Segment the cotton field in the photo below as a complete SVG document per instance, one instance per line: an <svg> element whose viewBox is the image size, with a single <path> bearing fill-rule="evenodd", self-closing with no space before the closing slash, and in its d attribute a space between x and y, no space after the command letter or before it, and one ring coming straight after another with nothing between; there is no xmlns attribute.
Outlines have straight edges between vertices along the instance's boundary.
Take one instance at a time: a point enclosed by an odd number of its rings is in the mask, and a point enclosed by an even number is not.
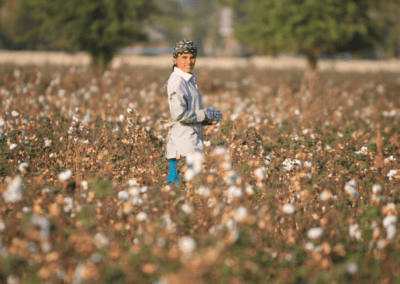
<svg viewBox="0 0 400 284"><path fill-rule="evenodd" d="M170 70L121 66L96 74L86 67L58 67L54 66L26 67L8 65L0 68L0 283L284 283L395 283L399 281L400 235L397 231L400 190L400 125L400 75L396 73L365 74L324 72L273 71L249 68L226 70L195 69L204 107L214 106L223 112L224 119L216 125L203 127L205 152L178 160L181 183L167 186L168 164L164 154L168 133L164 126L170 118L165 83Z"/></svg>

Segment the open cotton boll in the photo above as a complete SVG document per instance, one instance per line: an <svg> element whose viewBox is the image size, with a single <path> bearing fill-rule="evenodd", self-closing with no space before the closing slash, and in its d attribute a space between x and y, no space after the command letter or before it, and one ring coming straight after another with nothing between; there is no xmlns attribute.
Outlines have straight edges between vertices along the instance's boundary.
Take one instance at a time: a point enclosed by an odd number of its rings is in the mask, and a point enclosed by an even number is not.
<svg viewBox="0 0 400 284"><path fill-rule="evenodd" d="M312 228L308 230L307 235L310 239L316 239L322 236L323 232L323 229L320 227L315 227L317 228Z"/></svg>
<svg viewBox="0 0 400 284"><path fill-rule="evenodd" d="M3 198L6 203L13 203L22 200L22 183L23 181L21 176L18 174L15 178L10 181L8 186L6 190L3 193Z"/></svg>
<svg viewBox="0 0 400 284"><path fill-rule="evenodd" d="M135 186L130 188L129 189L129 195L133 197L138 197L140 194L141 193L139 188Z"/></svg>
<svg viewBox="0 0 400 284"><path fill-rule="evenodd" d="M202 163L204 159L204 157L202 153L198 152L196 152L189 154L186 158L186 163L193 166L193 170L197 173L201 172L202 168Z"/></svg>
<svg viewBox="0 0 400 284"><path fill-rule="evenodd" d="M129 193L127 191L123 190L121 191L119 191L118 194L118 198L123 200L126 201L129 199Z"/></svg>
<svg viewBox="0 0 400 284"><path fill-rule="evenodd" d="M11 150L12 150L16 148L17 146L17 144L13 143L9 146L10 151Z"/></svg>
<svg viewBox="0 0 400 284"><path fill-rule="evenodd" d="M245 220L248 216L248 212L247 208L246 208L242 206L240 207L236 210L234 217L234 220L237 222L241 222Z"/></svg>
<svg viewBox="0 0 400 284"><path fill-rule="evenodd" d="M89 188L88 183L88 182L84 180L84 181L81 182L81 186L83 190L88 190L88 186Z"/></svg>
<svg viewBox="0 0 400 284"><path fill-rule="evenodd" d="M192 168L190 168L186 170L184 177L186 181L190 181L194 179L196 176L197 175L195 170Z"/></svg>
<svg viewBox="0 0 400 284"><path fill-rule="evenodd" d="M61 172L58 176L59 179L63 181L66 181L70 179L72 175L72 172L69 168L67 171L63 172Z"/></svg>
<svg viewBox="0 0 400 284"><path fill-rule="evenodd" d="M358 270L358 265L356 263L352 262L348 264L347 267L347 272L350 274L355 274Z"/></svg>
<svg viewBox="0 0 400 284"><path fill-rule="evenodd" d="M209 147L211 146L211 142L209 141L204 141L203 145L204 143L204 146Z"/></svg>
<svg viewBox="0 0 400 284"><path fill-rule="evenodd" d="M63 210L64 208L64 212L68 213L69 211L73 209L73 199L69 197L65 197L67 198L64 198L64 205L65 203Z"/></svg>
<svg viewBox="0 0 400 284"><path fill-rule="evenodd" d="M375 194L379 193L381 190L381 185L379 184L374 184L372 187L372 192Z"/></svg>
<svg viewBox="0 0 400 284"><path fill-rule="evenodd" d="M189 256L193 251L196 247L196 243L194 239L192 237L188 236L182 236L178 241L178 247L181 252L186 255Z"/></svg>
<svg viewBox="0 0 400 284"><path fill-rule="evenodd" d="M392 240L396 233L396 227L392 224L388 225L386 228L387 238L390 240Z"/></svg>
<svg viewBox="0 0 400 284"><path fill-rule="evenodd" d="M254 194L254 190L252 186L251 185L247 185L245 191L246 189L246 193L249 195L253 195Z"/></svg>
<svg viewBox="0 0 400 284"><path fill-rule="evenodd" d="M390 170L387 175L387 176L391 182L391 179L392 181L393 176L397 174L397 170Z"/></svg>
<svg viewBox="0 0 400 284"><path fill-rule="evenodd" d="M350 237L355 238L357 240L359 240L361 237L362 233L360 229L359 230L359 226L356 222L356 224L349 226L349 233Z"/></svg>
<svg viewBox="0 0 400 284"><path fill-rule="evenodd" d="M228 152L227 148L223 147L219 146L221 147L217 147L212 151L211 155L223 155L228 153Z"/></svg>
<svg viewBox="0 0 400 284"><path fill-rule="evenodd" d="M184 204L183 204L181 208L183 212L186 212L184 213L188 214L192 213L194 209L193 206L189 205L191 204L186 203Z"/></svg>
<svg viewBox="0 0 400 284"><path fill-rule="evenodd" d="M26 162L22 162L24 163L19 164L18 168L21 173L23 174L27 174L28 172L29 164Z"/></svg>
<svg viewBox="0 0 400 284"><path fill-rule="evenodd" d="M289 203L288 203L284 205L283 204L282 210L284 213L289 214L293 214L295 211L295 209L293 205Z"/></svg>
<svg viewBox="0 0 400 284"><path fill-rule="evenodd" d="M105 234L101 232L99 232L94 236L92 241L95 246L99 249L100 249L109 245L109 240Z"/></svg>
<svg viewBox="0 0 400 284"><path fill-rule="evenodd" d="M394 224L394 226L397 222L397 216L395 215L389 215L385 217L382 222L383 227L385 227L385 228L392 224Z"/></svg>
<svg viewBox="0 0 400 284"><path fill-rule="evenodd" d="M137 180L135 179L130 179L128 182L129 187L133 187L133 186L137 185Z"/></svg>
<svg viewBox="0 0 400 284"><path fill-rule="evenodd" d="M331 193L328 191L325 190L321 192L320 195L320 200L322 201L326 201L331 197Z"/></svg>
<svg viewBox="0 0 400 284"><path fill-rule="evenodd" d="M13 110L11 114L13 117L18 117L19 115L19 113L17 111Z"/></svg>
<svg viewBox="0 0 400 284"><path fill-rule="evenodd" d="M234 198L238 198L242 197L243 193L241 189L235 186L230 186L227 190L226 196L227 198L227 202L230 203L231 203Z"/></svg>
<svg viewBox="0 0 400 284"><path fill-rule="evenodd" d="M265 176L266 172L266 168L265 167L261 167L259 168L254 171L254 175L259 179L263 179Z"/></svg>
<svg viewBox="0 0 400 284"><path fill-rule="evenodd" d="M206 187L202 185L202 187L201 185L198 189L198 193L201 197L202 196L206 198L209 197L210 193L210 190Z"/></svg>
<svg viewBox="0 0 400 284"><path fill-rule="evenodd" d="M230 185L235 184L236 180L238 177L238 173L235 171L228 171L225 176L224 179L225 183L228 185Z"/></svg>
<svg viewBox="0 0 400 284"><path fill-rule="evenodd" d="M140 222L140 221L144 221L146 220L148 216L147 217L147 213L143 212L141 212L137 214L136 219L136 220Z"/></svg>

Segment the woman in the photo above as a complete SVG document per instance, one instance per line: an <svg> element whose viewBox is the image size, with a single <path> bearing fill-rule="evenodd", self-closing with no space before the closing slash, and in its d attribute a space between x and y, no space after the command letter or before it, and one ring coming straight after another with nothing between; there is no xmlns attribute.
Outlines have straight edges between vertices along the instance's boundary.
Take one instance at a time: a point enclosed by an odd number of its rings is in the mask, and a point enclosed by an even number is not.
<svg viewBox="0 0 400 284"><path fill-rule="evenodd" d="M203 148L203 140L202 125L208 125L217 123L222 117L222 113L213 107L202 109L201 96L197 88L197 77L191 73L196 63L197 48L192 41L186 40L182 40L176 44L174 48L173 59L174 63L172 73L167 81L167 88L170 111L172 122L172 126L169 131L169 136L166 148L166 157L169 161L169 170L168 183L172 184L179 181L177 166L177 157L184 157L196 151L202 152Z"/></svg>

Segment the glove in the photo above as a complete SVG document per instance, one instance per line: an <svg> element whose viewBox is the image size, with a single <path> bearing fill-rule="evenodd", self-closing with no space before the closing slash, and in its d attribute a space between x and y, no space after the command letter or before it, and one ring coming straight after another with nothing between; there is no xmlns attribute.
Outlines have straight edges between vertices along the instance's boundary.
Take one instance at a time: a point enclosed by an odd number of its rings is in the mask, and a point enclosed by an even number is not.
<svg viewBox="0 0 400 284"><path fill-rule="evenodd" d="M207 119L210 120L217 120L217 121L221 120L223 116L221 112L213 107L209 107L204 110L204 114L205 113Z"/></svg>

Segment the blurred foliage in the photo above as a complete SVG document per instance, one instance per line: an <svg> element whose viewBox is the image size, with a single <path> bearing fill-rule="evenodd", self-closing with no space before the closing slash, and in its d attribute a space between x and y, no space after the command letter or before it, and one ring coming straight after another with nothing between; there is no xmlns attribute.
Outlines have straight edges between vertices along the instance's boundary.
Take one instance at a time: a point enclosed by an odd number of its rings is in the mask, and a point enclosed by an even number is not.
<svg viewBox="0 0 400 284"><path fill-rule="evenodd" d="M249 47L262 53L297 52L305 54L311 67L315 67L319 56L324 52L357 51L371 49L375 43L380 43L392 40L393 32L385 36L382 31L388 31L395 23L398 16L398 4L392 1L383 1L371 0L367 1L349 0L332 1L328 0L266 0L262 1L256 0L221 0L221 4L234 6L237 18L236 25L236 38L241 42L246 43ZM393 7L397 8L397 14L394 13ZM388 14L389 9L393 13Z"/></svg>
<svg viewBox="0 0 400 284"><path fill-rule="evenodd" d="M161 12L159 15L154 15L150 18L152 27L165 36L165 40L172 46L184 38L187 38L193 41L198 48L198 55L202 56L204 53L204 40L207 38L216 38L218 23L218 12L217 5L214 0L192 1L187 1L169 0L155 0L155 3Z"/></svg>
<svg viewBox="0 0 400 284"><path fill-rule="evenodd" d="M21 0L15 4L8 4L10 18L9 25L10 35L15 38L17 42L28 43L26 47L34 48L59 49L74 51L78 50L88 52L93 58L93 66L103 69L112 58L117 48L138 40L145 40L146 36L141 29L141 23L152 13L158 12L155 6L151 1L138 0L134 1L117 1L95 0L77 1Z"/></svg>

